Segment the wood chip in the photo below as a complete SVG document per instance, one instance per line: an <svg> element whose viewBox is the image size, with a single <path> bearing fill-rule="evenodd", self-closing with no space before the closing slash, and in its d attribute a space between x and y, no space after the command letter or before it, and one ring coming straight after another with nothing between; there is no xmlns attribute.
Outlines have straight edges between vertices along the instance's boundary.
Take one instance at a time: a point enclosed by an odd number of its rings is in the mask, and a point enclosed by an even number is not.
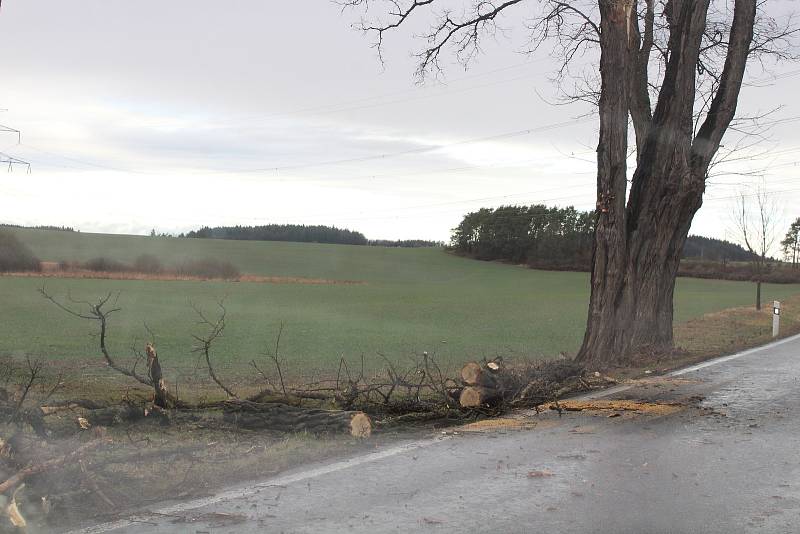
<svg viewBox="0 0 800 534"><path fill-rule="evenodd" d="M529 471L527 475L528 478L543 478L550 477L554 476L554 473L550 471L545 469L546 470L537 470Z"/></svg>

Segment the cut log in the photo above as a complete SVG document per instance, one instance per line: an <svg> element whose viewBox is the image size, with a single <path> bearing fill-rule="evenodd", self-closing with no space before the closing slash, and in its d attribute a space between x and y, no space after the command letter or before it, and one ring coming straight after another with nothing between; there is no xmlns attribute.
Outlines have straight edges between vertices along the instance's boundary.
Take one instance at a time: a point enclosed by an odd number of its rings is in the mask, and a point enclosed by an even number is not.
<svg viewBox="0 0 800 534"><path fill-rule="evenodd" d="M480 375L482 371L480 364L476 362L469 362L463 366L461 370L461 377L464 383L468 385L477 385L477 380Z"/></svg>
<svg viewBox="0 0 800 534"><path fill-rule="evenodd" d="M501 393L494 389L478 386L466 386L461 393L459 401L460 405L465 408L475 408L487 405L501 398Z"/></svg>
<svg viewBox="0 0 800 534"><path fill-rule="evenodd" d="M283 404L262 404L243 401L233 401L223 406L224 419L238 427L253 430L261 429L285 432L307 432L316 434L331 433L348 433L354 437L363 438L370 437L372 430L372 421L365 413L358 411L338 411L302 408Z"/></svg>
<svg viewBox="0 0 800 534"><path fill-rule="evenodd" d="M496 383L495 377L494 377L489 369L476 362L468 362L461 370L461 378L465 385L472 386L481 386L491 388L495 387Z"/></svg>
<svg viewBox="0 0 800 534"><path fill-rule="evenodd" d="M355 412L350 421L350 434L355 437L360 438L366 438L370 436L372 431L372 423L370 418L363 412Z"/></svg>

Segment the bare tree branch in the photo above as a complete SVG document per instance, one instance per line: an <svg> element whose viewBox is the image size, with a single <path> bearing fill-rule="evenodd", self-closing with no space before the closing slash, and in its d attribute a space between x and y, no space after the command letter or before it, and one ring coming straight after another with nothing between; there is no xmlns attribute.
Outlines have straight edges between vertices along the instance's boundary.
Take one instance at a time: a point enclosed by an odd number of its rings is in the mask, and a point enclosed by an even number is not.
<svg viewBox="0 0 800 534"><path fill-rule="evenodd" d="M97 321L100 329L99 336L99 344L100 350L107 365L113 369L145 385L152 387L152 381L147 377L138 374L135 369L129 369L119 364L111 355L106 344L108 329L108 317L122 308L116 307L105 309L106 305L110 302L114 294L109 292L95 303L76 300L68 294L68 300L73 303L89 309L84 311L70 307L60 302L47 292L44 286L38 290L43 297L65 312L76 317L87 320ZM114 304L119 295L117 293Z"/></svg>
<svg viewBox="0 0 800 534"><path fill-rule="evenodd" d="M201 308L193 303L189 303L199 318L198 324L208 328L207 334L201 335L192 335L193 339L199 343L193 350L193 352L201 352L204 356L209 375L212 379L229 397L238 398L235 392L221 381L217 375L212 364L210 352L213 344L223 333L226 326L225 320L227 311L224 305L224 300L222 299L217 302L220 311L215 320L209 319L204 313Z"/></svg>

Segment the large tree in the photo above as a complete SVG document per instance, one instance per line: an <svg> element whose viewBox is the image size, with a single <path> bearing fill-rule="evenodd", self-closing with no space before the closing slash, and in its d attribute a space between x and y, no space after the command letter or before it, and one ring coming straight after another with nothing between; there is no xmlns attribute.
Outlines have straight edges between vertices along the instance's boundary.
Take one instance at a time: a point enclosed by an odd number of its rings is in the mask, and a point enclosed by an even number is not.
<svg viewBox="0 0 800 534"><path fill-rule="evenodd" d="M577 0L568 2L551 0L470 0L466 3L442 0L344 0L345 6L368 8L358 28L373 35L380 51L387 33L427 16L430 30L421 36L424 44L417 53L419 77L440 69L440 59L450 49L462 63L468 63L480 50L481 38L497 33L500 15L512 15L515 8L531 30L532 50L548 42L562 63L555 78L559 83L575 78L570 70L576 59L599 50L599 76L584 70L564 96L596 104L600 123L597 150L597 201L589 309L586 333L577 360L598 365L617 364L643 352L670 350L673 345L673 294L680 257L693 217L700 208L710 167L718 155L722 138L734 120L748 60L791 57L791 39L795 32L790 17L779 21L767 13L768 0ZM629 137L636 149L629 153Z"/></svg>

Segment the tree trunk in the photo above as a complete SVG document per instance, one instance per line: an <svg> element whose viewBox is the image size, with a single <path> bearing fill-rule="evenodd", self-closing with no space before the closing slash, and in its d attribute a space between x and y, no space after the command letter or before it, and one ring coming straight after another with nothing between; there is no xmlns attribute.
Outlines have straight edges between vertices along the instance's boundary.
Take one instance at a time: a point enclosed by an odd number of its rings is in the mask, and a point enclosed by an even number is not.
<svg viewBox="0 0 800 534"><path fill-rule="evenodd" d="M762 283L759 279L756 284L756 310L759 311L762 309L761 302L761 287Z"/></svg>
<svg viewBox="0 0 800 534"><path fill-rule="evenodd" d="M370 437L372 430L372 423L369 417L361 411L341 411L303 408L281 404L264 404L250 403L246 401L232 401L224 404L223 411L225 420L242 428L254 430L258 429L275 430L283 432L307 432L316 434L329 433L348 433L355 437L363 438Z"/></svg>
<svg viewBox="0 0 800 534"><path fill-rule="evenodd" d="M151 343L147 343L145 349L147 358L149 377L152 383L154 390L154 404L161 408L167 408L168 394L166 387L166 383L163 378L162 371L158 357L154 347Z"/></svg>
<svg viewBox="0 0 800 534"><path fill-rule="evenodd" d="M630 78L643 75L636 62L641 61L638 36L630 31L637 18L634 0L600 0L601 92L599 104L600 130L598 149L597 206L591 277L591 292L586 333L576 360L600 366L621 364L640 353L669 350L673 345L673 293L681 253L695 213L701 207L708 167L735 112L752 35L757 0L736 0L724 72L705 121L694 135L693 116L696 88L696 74L709 0L674 0L669 3L669 57L654 114L645 128L635 123L648 120ZM637 146L638 160L627 195L628 120L629 112L637 132L646 131L642 146Z"/></svg>

